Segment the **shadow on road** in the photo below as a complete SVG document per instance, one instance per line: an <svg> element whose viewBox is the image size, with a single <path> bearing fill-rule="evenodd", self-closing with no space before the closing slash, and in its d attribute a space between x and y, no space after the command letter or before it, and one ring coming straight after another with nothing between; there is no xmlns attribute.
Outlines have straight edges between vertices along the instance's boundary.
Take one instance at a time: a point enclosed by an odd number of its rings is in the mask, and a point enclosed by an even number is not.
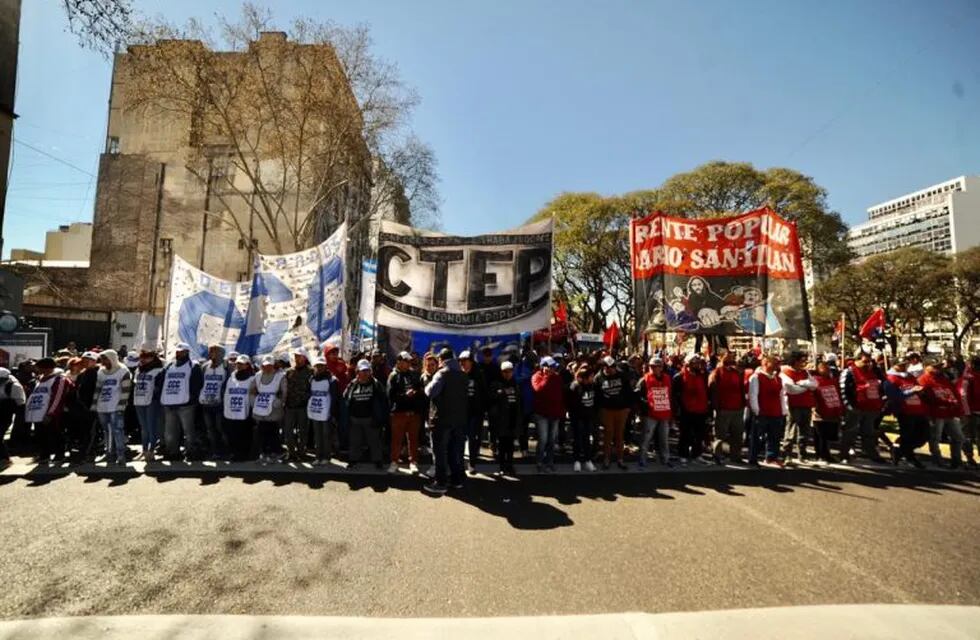
<svg viewBox="0 0 980 640"><path fill-rule="evenodd" d="M952 492L980 496L980 477L976 473L925 470L917 472L882 467L872 470L817 469L747 470L737 469L675 472L554 475L528 475L515 479L481 475L468 477L464 488L433 499L457 500L491 515L503 518L514 528L529 530L551 529L574 525L568 513L553 504L572 505L588 500L613 502L621 498L675 499L676 495L703 496L713 493L736 499L745 495L741 489L759 488L779 493L817 491L835 495L847 500L875 501L879 498L848 491L846 485L884 491L901 489L933 494ZM300 484L315 490L332 483L346 484L351 491L369 490L378 493L393 491L421 491L424 478L404 474L383 475L307 472L300 470L279 471L265 468L256 470L188 468L151 469L141 473L133 469L110 470L69 468L36 470L21 476L0 476L0 485L20 480L30 487L42 486L73 474L83 477L86 483L107 482L108 487L120 487L142 474L162 483L183 479L198 479L201 486L215 485L225 479L236 479L248 484L271 483L275 487Z"/></svg>

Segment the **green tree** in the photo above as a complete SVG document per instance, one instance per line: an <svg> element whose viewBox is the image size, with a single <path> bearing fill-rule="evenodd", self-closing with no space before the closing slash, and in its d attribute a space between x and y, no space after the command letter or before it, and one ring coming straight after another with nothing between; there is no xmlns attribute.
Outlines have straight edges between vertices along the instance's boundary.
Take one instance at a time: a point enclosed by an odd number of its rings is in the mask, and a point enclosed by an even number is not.
<svg viewBox="0 0 980 640"><path fill-rule="evenodd" d="M961 353L964 338L971 333L980 320L980 247L975 247L955 255L948 263L946 271L933 281L932 286L937 290L937 294L948 302L937 311L938 319L948 325L953 335L953 349L956 354Z"/></svg>

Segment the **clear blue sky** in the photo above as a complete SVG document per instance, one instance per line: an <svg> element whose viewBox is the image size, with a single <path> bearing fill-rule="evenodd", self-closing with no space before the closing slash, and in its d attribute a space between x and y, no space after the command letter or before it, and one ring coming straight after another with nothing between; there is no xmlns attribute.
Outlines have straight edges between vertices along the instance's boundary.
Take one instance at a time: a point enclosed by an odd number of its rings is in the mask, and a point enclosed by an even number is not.
<svg viewBox="0 0 980 640"><path fill-rule="evenodd" d="M812 176L829 191L831 204L851 224L862 220L869 205L961 174L980 174L980 4L976 0L920 1L602 1L301 1L269 1L284 19L302 13L347 24L370 23L378 53L395 62L423 99L413 122L419 135L433 146L440 162L443 228L456 233L479 233L518 225L561 190L586 190L610 194L659 185L668 176L713 159L753 162L757 167L790 166ZM65 26L58 0L24 1L15 136L85 170L77 171L16 144L7 212L6 247L42 248L44 230L73 220L91 220L95 172L104 137L110 63L80 48ZM238 11L239 2L219 0L136 1L140 10L180 20Z"/></svg>

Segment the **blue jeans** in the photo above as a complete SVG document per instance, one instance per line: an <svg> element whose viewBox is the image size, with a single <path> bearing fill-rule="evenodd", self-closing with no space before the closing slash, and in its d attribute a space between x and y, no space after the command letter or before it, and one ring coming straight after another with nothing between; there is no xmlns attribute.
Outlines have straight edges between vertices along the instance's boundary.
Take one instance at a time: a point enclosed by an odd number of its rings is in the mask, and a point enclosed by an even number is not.
<svg viewBox="0 0 980 640"><path fill-rule="evenodd" d="M465 427L459 426L440 425L437 423L432 430L433 454L436 471L435 476L436 483L446 485L448 479L453 485L462 483L464 475L464 470L462 462L462 452L465 441Z"/></svg>
<svg viewBox="0 0 980 640"><path fill-rule="evenodd" d="M756 415L752 417L751 436L749 446L749 458L750 462L757 460L759 450L764 439L765 445L765 456L767 460L778 458L780 441L784 433L785 417L760 416Z"/></svg>
<svg viewBox="0 0 980 640"><path fill-rule="evenodd" d="M98 417L105 433L106 455L107 459L112 456L114 447L115 451L116 460L123 463L126 461L126 438L124 428L124 412L119 411L108 413L98 413Z"/></svg>
<svg viewBox="0 0 980 640"><path fill-rule="evenodd" d="M554 454L554 449L558 434L559 422L559 418L550 418L535 414L535 420L537 435L537 443L536 456L538 465L547 464L553 464Z"/></svg>
<svg viewBox="0 0 980 640"><path fill-rule="evenodd" d="M161 407L156 404L152 404L145 406L134 406L135 411L141 428L141 440L142 450L145 452L152 450L158 443L160 438L160 425L162 413Z"/></svg>
<svg viewBox="0 0 980 640"><path fill-rule="evenodd" d="M165 423L164 436L166 455L171 458L179 458L180 451L181 434L184 438L186 451L189 455L197 445L195 433L195 420L197 407L193 405L184 405L180 406L164 406Z"/></svg>

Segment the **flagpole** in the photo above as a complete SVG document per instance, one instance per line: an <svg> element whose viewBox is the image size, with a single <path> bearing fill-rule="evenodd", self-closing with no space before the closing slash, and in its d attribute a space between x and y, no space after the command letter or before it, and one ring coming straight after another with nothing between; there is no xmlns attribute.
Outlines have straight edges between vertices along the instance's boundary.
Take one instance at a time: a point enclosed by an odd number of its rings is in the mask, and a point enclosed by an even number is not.
<svg viewBox="0 0 980 640"><path fill-rule="evenodd" d="M846 327L846 314L842 312L841 315L841 322L840 343L841 357L839 366L843 367L845 360L845 353L846 353L844 345L845 341Z"/></svg>

